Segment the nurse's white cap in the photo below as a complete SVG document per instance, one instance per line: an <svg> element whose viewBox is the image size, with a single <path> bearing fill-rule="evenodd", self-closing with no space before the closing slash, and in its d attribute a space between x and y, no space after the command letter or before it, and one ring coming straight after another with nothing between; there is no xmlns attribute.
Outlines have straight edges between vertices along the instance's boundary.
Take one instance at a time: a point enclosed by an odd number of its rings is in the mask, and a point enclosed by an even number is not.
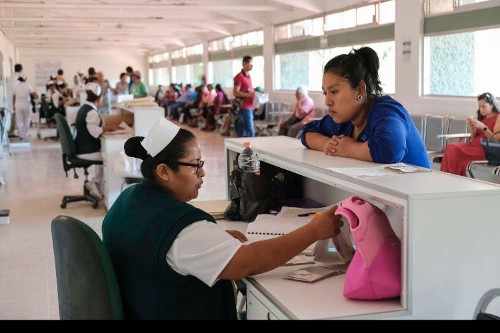
<svg viewBox="0 0 500 333"><path fill-rule="evenodd" d="M155 157L159 153L172 141L179 131L180 127L171 122L164 118L160 118L160 119L149 131L146 137L142 140L141 144L150 156Z"/></svg>

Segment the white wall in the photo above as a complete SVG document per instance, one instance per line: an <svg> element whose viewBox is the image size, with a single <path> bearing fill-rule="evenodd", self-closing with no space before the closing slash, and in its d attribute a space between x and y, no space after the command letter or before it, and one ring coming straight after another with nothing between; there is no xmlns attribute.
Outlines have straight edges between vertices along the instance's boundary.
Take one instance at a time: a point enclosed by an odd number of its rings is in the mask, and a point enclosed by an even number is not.
<svg viewBox="0 0 500 333"><path fill-rule="evenodd" d="M94 67L96 71L102 71L105 78L109 80L113 87L119 80L119 76L121 72L125 72L125 67L130 66L135 70L139 70L142 75L142 81L147 83L147 57L140 53L134 53L121 50L102 50L84 49L80 50L76 49L24 49L19 49L19 62L24 66L24 71L28 77L28 82L35 88L35 63L47 60L60 60L64 75L65 80L72 86L74 76L78 70L83 70L86 74L89 67ZM44 91L46 87L36 87L37 91ZM54 76L58 73L53 73Z"/></svg>
<svg viewBox="0 0 500 333"><path fill-rule="evenodd" d="M3 57L3 61L0 65L2 67L3 79L9 78L14 70L13 69L13 65L17 63L16 60L16 51L12 44L6 39L4 35L0 31L0 51ZM12 59L12 67L9 60L9 59Z"/></svg>
<svg viewBox="0 0 500 333"><path fill-rule="evenodd" d="M12 107L7 104L7 81L10 77L13 71L13 66L17 63L16 59L16 51L12 44L6 39L4 35L0 31L0 51L2 56L2 60L0 63L0 74L2 74L0 78L0 107Z"/></svg>

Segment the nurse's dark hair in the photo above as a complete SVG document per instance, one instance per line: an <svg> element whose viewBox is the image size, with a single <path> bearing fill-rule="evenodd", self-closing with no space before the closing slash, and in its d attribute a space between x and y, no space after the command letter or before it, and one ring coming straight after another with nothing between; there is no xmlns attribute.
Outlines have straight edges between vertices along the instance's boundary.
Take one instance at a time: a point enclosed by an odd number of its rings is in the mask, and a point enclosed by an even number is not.
<svg viewBox="0 0 500 333"><path fill-rule="evenodd" d="M187 147L189 142L196 138L192 132L181 128L172 141L159 153L154 157L148 154L148 153L141 143L145 137L139 136L129 138L124 145L125 155L143 160L141 167L141 173L145 179L155 181L154 172L157 165L164 163L175 172L178 172L179 166L178 161L189 154Z"/></svg>
<svg viewBox="0 0 500 333"><path fill-rule="evenodd" d="M352 88L358 87L361 82L364 81L366 85L366 91L368 96L373 95L380 96L383 94L378 72L380 66L379 62L379 58L376 52L371 47L362 47L358 49L354 49L347 54L342 54L333 58L325 65L323 74L332 73L345 78L349 83Z"/></svg>
<svg viewBox="0 0 500 333"><path fill-rule="evenodd" d="M87 100L87 101L92 102L94 102L98 100L101 96L102 95L98 95L94 94L91 90L86 90Z"/></svg>

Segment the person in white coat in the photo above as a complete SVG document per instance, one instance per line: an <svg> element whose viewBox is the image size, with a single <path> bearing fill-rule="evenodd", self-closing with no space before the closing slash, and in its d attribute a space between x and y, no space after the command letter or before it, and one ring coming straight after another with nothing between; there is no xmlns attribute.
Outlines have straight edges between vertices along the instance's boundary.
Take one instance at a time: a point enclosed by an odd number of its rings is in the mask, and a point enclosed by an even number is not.
<svg viewBox="0 0 500 333"><path fill-rule="evenodd" d="M13 99L14 87L19 83L18 79L22 72L24 67L20 64L16 64L14 67L14 72L8 81L7 90L7 106L9 110L9 116L7 119L6 128L10 129L9 130L9 136L16 136L15 116L14 111L14 104Z"/></svg>
<svg viewBox="0 0 500 333"><path fill-rule="evenodd" d="M16 115L16 121L20 139L23 140L29 140L29 132L31 116L32 106L31 101L31 97L34 93L32 88L30 84L26 81L26 74L20 74L18 78L19 83L13 87L13 103L14 107L13 110Z"/></svg>

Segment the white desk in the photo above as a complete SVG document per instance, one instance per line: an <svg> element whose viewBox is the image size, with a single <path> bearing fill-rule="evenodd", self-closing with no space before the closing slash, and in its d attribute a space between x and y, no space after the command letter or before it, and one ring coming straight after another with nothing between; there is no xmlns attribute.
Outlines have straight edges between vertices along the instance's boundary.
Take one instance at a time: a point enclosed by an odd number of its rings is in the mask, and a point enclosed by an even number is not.
<svg viewBox="0 0 500 333"><path fill-rule="evenodd" d="M118 112L123 114L130 113L134 114L134 128L136 136L145 136L152 127L157 123L160 118L164 117L164 109L159 107L143 106L128 107L123 104L116 104L116 108Z"/></svg>
<svg viewBox="0 0 500 333"><path fill-rule="evenodd" d="M282 319L386 318L441 319L472 319L477 302L486 290L498 287L500 279L500 266L498 262L500 226L497 216L500 199L500 186L476 180L435 171L409 174L397 174L385 176L356 178L327 170L326 167L360 167L377 168L378 164L337 157L329 157L320 152L304 149L299 140L281 136L271 137L225 139L225 144L228 175L237 151L241 152L244 141L250 141L262 161L286 169L304 176L304 195L326 205L337 202L350 195L357 195L383 209L386 213L393 228L402 241L402 291L400 299L380 301L355 301L344 298L342 292L344 275L337 276L312 284L302 283L281 279L288 267L280 268L245 280L248 290L247 317L251 319L277 318Z"/></svg>
<svg viewBox="0 0 500 333"><path fill-rule="evenodd" d="M108 210L120 193L123 178L115 174L115 163L121 158L120 153L123 149L124 144L130 136L124 135L104 134L101 139L101 150L103 155L104 177L104 202ZM159 119L164 116L164 109L157 107L127 107L123 105L117 105L117 109L123 114L132 113L134 117L134 135L138 135L145 136L151 127L158 122Z"/></svg>

